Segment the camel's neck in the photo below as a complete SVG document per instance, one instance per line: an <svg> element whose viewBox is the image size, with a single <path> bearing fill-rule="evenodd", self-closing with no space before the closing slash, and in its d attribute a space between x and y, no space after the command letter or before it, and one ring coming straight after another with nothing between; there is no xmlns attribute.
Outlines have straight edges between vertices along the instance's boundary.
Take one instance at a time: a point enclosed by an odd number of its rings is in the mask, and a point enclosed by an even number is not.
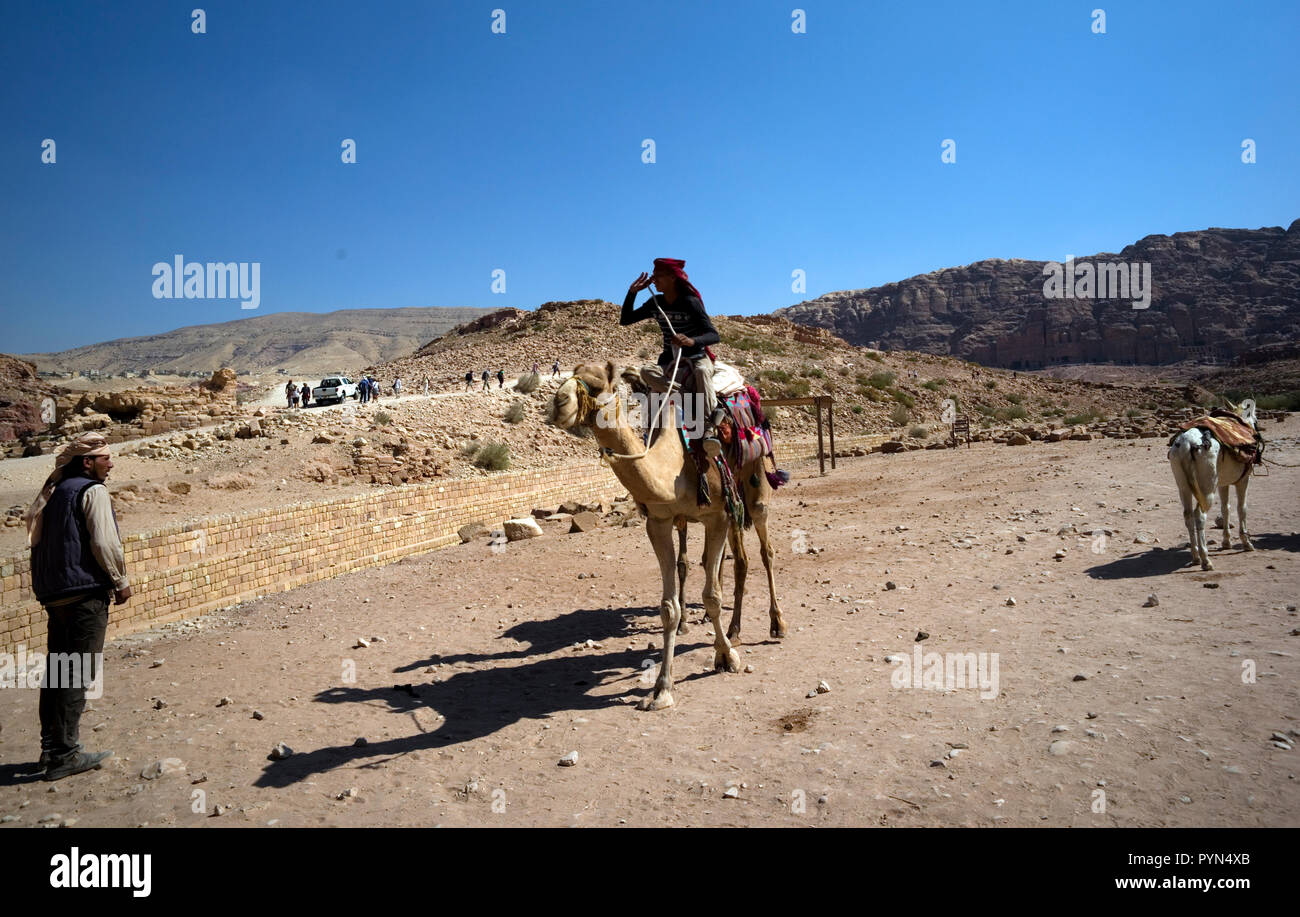
<svg viewBox="0 0 1300 917"><path fill-rule="evenodd" d="M599 413L605 417L605 423L596 423L594 429L596 438L601 446L619 455L643 456L635 459L611 457L610 464L615 474L636 502L647 504L673 503L677 500L676 483L683 467L684 455L676 430L668 428L659 431L647 453L639 433L627 426L616 400ZM617 417L609 416L616 411Z"/></svg>

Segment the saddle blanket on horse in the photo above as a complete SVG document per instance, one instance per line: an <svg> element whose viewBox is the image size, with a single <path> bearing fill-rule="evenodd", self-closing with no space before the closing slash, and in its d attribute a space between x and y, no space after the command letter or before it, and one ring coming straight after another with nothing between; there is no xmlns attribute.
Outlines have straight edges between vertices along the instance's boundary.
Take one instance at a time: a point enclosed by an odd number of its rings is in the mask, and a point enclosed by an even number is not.
<svg viewBox="0 0 1300 917"><path fill-rule="evenodd" d="M1234 414L1225 410L1217 409L1210 414L1184 423L1180 426L1183 431L1194 428L1206 429L1219 441L1221 445L1233 453L1239 461L1247 464L1258 463L1262 458L1263 444L1262 437L1244 421Z"/></svg>

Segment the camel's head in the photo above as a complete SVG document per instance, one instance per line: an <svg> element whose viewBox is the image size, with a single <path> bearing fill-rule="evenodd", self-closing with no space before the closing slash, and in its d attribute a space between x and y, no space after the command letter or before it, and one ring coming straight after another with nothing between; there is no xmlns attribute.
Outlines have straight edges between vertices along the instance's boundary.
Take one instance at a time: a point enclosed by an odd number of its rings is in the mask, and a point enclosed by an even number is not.
<svg viewBox="0 0 1300 917"><path fill-rule="evenodd" d="M1257 422L1257 414L1255 401L1249 398L1245 399L1239 404L1233 402L1225 398L1227 408L1243 420L1253 429L1258 429Z"/></svg>
<svg viewBox="0 0 1300 917"><path fill-rule="evenodd" d="M597 400L604 394L613 394L619 378L619 370L611 360L605 363L585 363L576 367L572 376L561 385L550 402L547 419L549 423L571 432L578 428L592 426L593 415L597 409Z"/></svg>

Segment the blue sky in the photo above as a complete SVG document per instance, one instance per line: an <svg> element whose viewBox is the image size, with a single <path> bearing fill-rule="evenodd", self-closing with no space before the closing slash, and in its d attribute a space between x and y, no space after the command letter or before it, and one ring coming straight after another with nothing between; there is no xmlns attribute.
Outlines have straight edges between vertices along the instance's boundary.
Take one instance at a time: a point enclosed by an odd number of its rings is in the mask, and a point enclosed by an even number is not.
<svg viewBox="0 0 1300 917"><path fill-rule="evenodd" d="M1119 248L1145 235L1206 228L1287 225L1300 215L1300 3L914 2L514 2L8 2L0 7L0 351L35 352L276 311L433 305L531 308L547 300L595 297L618 301L655 256L682 257L711 314L762 313L831 291L867 287L989 257L1055 259ZM152 266L180 254L190 261L260 262L261 308L252 313L231 299L154 299ZM203 4L207 34L191 32L191 9ZM357 141L357 163L340 162L344 137ZM1241 163L1242 139L1256 140L1258 162ZM796 3L806 12L806 34L790 30ZM492 8L505 9L505 34L492 34ZM956 163L941 163L941 142L956 140ZM56 163L41 163L43 139L56 141ZM1106 34L1092 32L1094 7L1106 10ZM793 270L806 272L807 293L791 292ZM643 139L655 140L656 163L642 163ZM493 270L505 270L506 293L492 292Z"/></svg>

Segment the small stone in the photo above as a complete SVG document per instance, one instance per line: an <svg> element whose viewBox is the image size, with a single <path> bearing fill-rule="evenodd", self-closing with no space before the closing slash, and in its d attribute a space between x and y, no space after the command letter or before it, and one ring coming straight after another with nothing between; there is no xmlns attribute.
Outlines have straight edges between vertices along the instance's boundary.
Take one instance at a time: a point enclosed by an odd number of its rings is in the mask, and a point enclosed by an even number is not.
<svg viewBox="0 0 1300 917"><path fill-rule="evenodd" d="M254 720L258 720L260 721L264 719L264 715L258 710L254 710L251 715Z"/></svg>
<svg viewBox="0 0 1300 917"><path fill-rule="evenodd" d="M753 664L747 664L744 669L744 672L751 674L755 671Z"/></svg>
<svg viewBox="0 0 1300 917"><path fill-rule="evenodd" d="M1157 595L1153 593L1149 595L1142 607L1156 607L1160 604Z"/></svg>
<svg viewBox="0 0 1300 917"><path fill-rule="evenodd" d="M356 798L358 795L358 789L355 787L351 787L337 794L335 798L338 800L347 800Z"/></svg>
<svg viewBox="0 0 1300 917"><path fill-rule="evenodd" d="M268 759L276 761L288 759L293 754L293 750L282 742L276 745L269 754Z"/></svg>
<svg viewBox="0 0 1300 917"><path fill-rule="evenodd" d="M141 777L147 780L153 780L164 775L178 773L186 773L186 767L182 760L172 757L159 760L145 767L141 772Z"/></svg>
<svg viewBox="0 0 1300 917"><path fill-rule="evenodd" d="M363 637L359 637L353 647L354 648L365 648L371 645L370 641ZM369 601L368 599L365 601Z"/></svg>
<svg viewBox="0 0 1300 917"><path fill-rule="evenodd" d="M891 591L897 589L897 584L893 581L887 581L884 587L886 591Z"/></svg>
<svg viewBox="0 0 1300 917"><path fill-rule="evenodd" d="M915 638L915 642L920 642L925 640L931 637L929 633L922 630L919 630Z"/></svg>
<svg viewBox="0 0 1300 917"><path fill-rule="evenodd" d="M165 659L156 659L151 662L150 668L156 668L160 667L165 664Z"/></svg>
<svg viewBox="0 0 1300 917"><path fill-rule="evenodd" d="M560 767L570 767L574 766L578 763L579 757L577 750L570 752L561 758L557 762Z"/></svg>
<svg viewBox="0 0 1300 917"><path fill-rule="evenodd" d="M1072 680L1076 682L1089 680L1085 674L1080 673L1075 675L1074 675Z"/></svg>
<svg viewBox="0 0 1300 917"><path fill-rule="evenodd" d="M1006 607L1014 607L1017 603L1015 597L1008 597L1005 602Z"/></svg>
<svg viewBox="0 0 1300 917"><path fill-rule="evenodd" d="M1068 740L1058 740L1051 743L1048 750L1054 756L1062 756L1069 753L1072 747L1073 743Z"/></svg>
<svg viewBox="0 0 1300 917"><path fill-rule="evenodd" d="M218 700L216 707L223 707L232 704L233 700L229 697L223 697Z"/></svg>
<svg viewBox="0 0 1300 917"><path fill-rule="evenodd" d="M1210 589L1216 589L1220 588L1220 584L1216 582L1208 582L1202 584L1203 588Z"/></svg>
<svg viewBox="0 0 1300 917"><path fill-rule="evenodd" d="M364 747L369 743L365 737L359 737L353 742L353 747Z"/></svg>
<svg viewBox="0 0 1300 917"><path fill-rule="evenodd" d="M818 684L815 690L815 694L822 694L829 693L831 689L828 683L824 680L818 682Z"/></svg>
<svg viewBox="0 0 1300 917"><path fill-rule="evenodd" d="M1085 715L1087 719L1096 719L1099 715L1095 712L1087 712Z"/></svg>
<svg viewBox="0 0 1300 917"><path fill-rule="evenodd" d="M722 795L726 799L734 799L739 798L740 792L739 788L735 786L731 786L726 789Z"/></svg>
<svg viewBox="0 0 1300 917"><path fill-rule="evenodd" d="M1051 733L1062 733L1070 731L1070 727L1066 725L1057 725L1052 728Z"/></svg>
<svg viewBox="0 0 1300 917"><path fill-rule="evenodd" d="M939 759L935 759L930 762L928 766L933 767L946 768L946 764L943 760Z"/></svg>

